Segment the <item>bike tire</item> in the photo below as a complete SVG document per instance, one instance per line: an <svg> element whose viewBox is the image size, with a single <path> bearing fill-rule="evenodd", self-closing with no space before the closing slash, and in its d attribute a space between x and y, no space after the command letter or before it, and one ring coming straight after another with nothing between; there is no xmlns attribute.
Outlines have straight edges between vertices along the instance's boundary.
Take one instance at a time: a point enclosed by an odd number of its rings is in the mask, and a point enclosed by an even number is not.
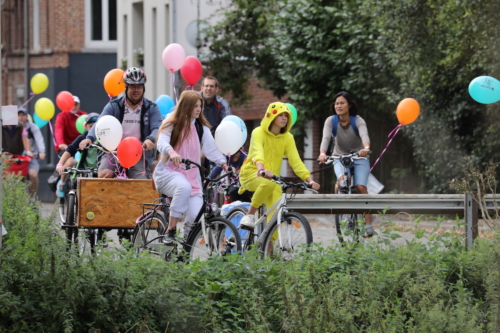
<svg viewBox="0 0 500 333"><path fill-rule="evenodd" d="M75 243L77 235L75 235L75 231L77 229L74 227L76 224L77 203L76 194L74 193L69 193L67 198L67 202L66 221L65 225L69 226L66 230L67 237L68 243Z"/></svg>
<svg viewBox="0 0 500 333"><path fill-rule="evenodd" d="M241 220L248 212L247 208L239 206L232 209L227 215L227 219L231 221L234 225L234 226L238 228L241 240L242 240L242 247L243 251L249 249L254 243L254 235L253 231L246 230L239 227Z"/></svg>
<svg viewBox="0 0 500 333"><path fill-rule="evenodd" d="M276 256L283 260L291 260L296 256L304 252L308 252L309 245L313 242L313 237L310 225L306 218L302 214L295 212L290 212L283 214L280 226L281 230L281 240L282 246L280 249L280 243L278 237L278 220L272 222L266 230L260 247L262 258L269 256Z"/></svg>
<svg viewBox="0 0 500 333"><path fill-rule="evenodd" d="M58 210L60 222L61 226L62 225L66 224L66 220L68 208L68 201L70 201L65 199L67 198L59 198Z"/></svg>
<svg viewBox="0 0 500 333"><path fill-rule="evenodd" d="M359 214L335 214L335 222L337 233L338 238L340 243L344 246L348 247L353 246L359 242L360 234L359 220L360 216Z"/></svg>
<svg viewBox="0 0 500 333"><path fill-rule="evenodd" d="M194 226L189 235L184 250L188 254L190 262L197 259L205 260L213 256L226 256L232 254L237 254L241 253L242 247L241 238L237 228L226 218L218 217L214 217L206 222L206 227L207 239L205 239L202 228L202 223L200 222Z"/></svg>
<svg viewBox="0 0 500 333"><path fill-rule="evenodd" d="M164 252L160 250L163 246L158 244L162 242L162 237L165 233L167 226L167 222L163 218L161 214L155 212L149 217L140 223L135 226L132 238L132 242L135 254L139 254L147 250L151 254L161 256ZM152 246L155 245L155 248Z"/></svg>

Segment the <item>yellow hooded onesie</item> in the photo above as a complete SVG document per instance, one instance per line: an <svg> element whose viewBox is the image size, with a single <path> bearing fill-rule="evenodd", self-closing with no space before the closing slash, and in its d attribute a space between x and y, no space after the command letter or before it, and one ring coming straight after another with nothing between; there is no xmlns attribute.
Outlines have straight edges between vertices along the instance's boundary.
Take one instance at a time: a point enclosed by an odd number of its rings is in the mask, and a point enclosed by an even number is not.
<svg viewBox="0 0 500 333"><path fill-rule="evenodd" d="M269 105L260 126L254 129L251 136L250 146L248 156L241 168L240 177L241 187L238 193L242 194L246 190L255 192L252 198L252 206L256 208L260 207L264 203L268 209L278 200L281 195L281 187L267 179L260 177L257 178L257 162L263 164L265 169L272 171L273 174L280 175L281 168L283 157L287 157L290 164L297 176L304 180L310 177L310 173L305 166L298 153L293 136L290 132L292 116L288 108L284 103L278 102L274 102ZM282 129L282 133L277 135L273 134L270 130L271 124L278 115L285 112L288 113L288 122L286 128Z"/></svg>

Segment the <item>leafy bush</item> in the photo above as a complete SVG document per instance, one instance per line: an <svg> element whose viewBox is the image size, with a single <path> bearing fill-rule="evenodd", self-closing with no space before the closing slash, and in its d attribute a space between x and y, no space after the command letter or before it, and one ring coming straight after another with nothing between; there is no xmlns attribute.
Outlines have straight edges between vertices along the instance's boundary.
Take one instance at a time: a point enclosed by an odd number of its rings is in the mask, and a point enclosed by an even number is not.
<svg viewBox="0 0 500 333"><path fill-rule="evenodd" d="M395 247L384 243L369 242L352 250L336 245L326 248L315 245L309 253L295 261L260 260L252 250L244 255L187 264L160 261L147 255L136 256L125 250L101 251L100 255L79 257L74 249L69 250L61 232L51 219L44 219L26 203L29 199L18 180L9 177L4 183L4 221L9 233L4 239L0 277L0 332L312 332L494 332L499 330L500 253L497 238L478 240L474 250L468 251L448 237L428 239L427 243L409 242L404 246ZM389 230L384 232L383 241L392 238Z"/></svg>

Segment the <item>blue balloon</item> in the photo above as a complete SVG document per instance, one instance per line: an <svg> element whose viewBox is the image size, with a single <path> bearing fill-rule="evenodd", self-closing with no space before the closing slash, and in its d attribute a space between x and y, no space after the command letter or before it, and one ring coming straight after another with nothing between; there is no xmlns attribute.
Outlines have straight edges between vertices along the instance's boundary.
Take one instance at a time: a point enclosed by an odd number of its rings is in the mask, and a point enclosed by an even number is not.
<svg viewBox="0 0 500 333"><path fill-rule="evenodd" d="M158 106L160 109L161 114L164 119L167 114L168 114L172 112L174 107L175 107L175 102L170 96L166 95L159 95L155 101L155 102Z"/></svg>
<svg viewBox="0 0 500 333"><path fill-rule="evenodd" d="M34 113L33 116L34 123L40 128L44 127L48 122L48 120L44 120L40 118L37 114L38 113Z"/></svg>
<svg viewBox="0 0 500 333"><path fill-rule="evenodd" d="M247 130L245 122L240 118L236 116L232 115L225 117L222 121L222 122L227 121L231 121L237 124L240 128L242 132L242 136L243 140L241 147L242 146L245 144L247 137Z"/></svg>
<svg viewBox="0 0 500 333"><path fill-rule="evenodd" d="M481 76L472 80L469 85L469 93L474 100L480 103L485 104L489 104L494 103L500 100L500 81L492 77L486 76Z"/></svg>

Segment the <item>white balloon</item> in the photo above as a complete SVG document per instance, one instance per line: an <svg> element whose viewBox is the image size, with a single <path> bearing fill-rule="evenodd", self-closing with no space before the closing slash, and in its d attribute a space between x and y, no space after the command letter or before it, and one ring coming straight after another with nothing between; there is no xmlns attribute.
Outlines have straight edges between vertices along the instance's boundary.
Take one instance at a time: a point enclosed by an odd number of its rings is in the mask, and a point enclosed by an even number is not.
<svg viewBox="0 0 500 333"><path fill-rule="evenodd" d="M97 139L101 145L105 148L110 151L115 151L122 139L123 131L122 126L118 119L110 115L106 115L101 117L100 117L95 125L96 127L95 131Z"/></svg>
<svg viewBox="0 0 500 333"><path fill-rule="evenodd" d="M227 121L225 122L221 122L217 128L215 134L215 140L217 147L223 154L227 154L231 155L237 152L241 148L242 144L242 132L239 126L235 123L231 121Z"/></svg>

